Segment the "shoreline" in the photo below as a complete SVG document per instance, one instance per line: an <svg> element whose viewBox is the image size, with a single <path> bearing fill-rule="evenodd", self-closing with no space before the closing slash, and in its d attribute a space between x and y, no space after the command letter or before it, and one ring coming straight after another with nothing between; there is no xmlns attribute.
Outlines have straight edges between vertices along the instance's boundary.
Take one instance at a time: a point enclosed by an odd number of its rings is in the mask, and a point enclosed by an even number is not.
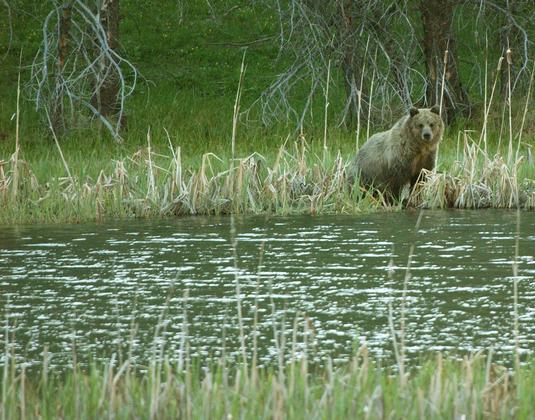
<svg viewBox="0 0 535 420"><path fill-rule="evenodd" d="M60 176L61 167L43 169L39 160L29 162L13 156L9 159L0 161L0 225L42 223L78 223L96 221L171 217L195 215L220 215L224 214L271 215L359 214L378 211L397 211L403 208L448 209L474 209L493 208L535 210L535 170L521 156L515 160L497 153L492 156L473 146L465 149L461 156L449 151L441 156L442 164L438 171L428 172L426 181L417 185L412 193L406 189L401 203L387 204L381 194L350 187L346 176L351 160L340 152L325 154L321 156L304 143L292 147L281 146L276 154L266 157L258 153L233 160L219 157L211 153L206 153L196 160L196 168L182 160L180 147L167 149L167 154L156 152L150 146L140 149L128 157L106 161L97 160L96 166L105 162L106 168L94 166L87 170L84 158L72 159L68 175Z"/></svg>

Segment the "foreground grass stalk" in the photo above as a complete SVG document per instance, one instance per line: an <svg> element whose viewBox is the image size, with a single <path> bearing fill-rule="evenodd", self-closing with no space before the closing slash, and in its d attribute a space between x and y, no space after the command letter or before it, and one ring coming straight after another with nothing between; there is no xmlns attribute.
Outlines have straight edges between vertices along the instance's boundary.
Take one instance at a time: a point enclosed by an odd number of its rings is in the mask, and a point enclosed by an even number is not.
<svg viewBox="0 0 535 420"><path fill-rule="evenodd" d="M509 132L508 155L507 159L509 166L513 157L513 135L512 112L512 95L511 78L512 56L512 52L509 47L506 52L507 70L508 81L507 82L507 95L508 117Z"/></svg>
<svg viewBox="0 0 535 420"><path fill-rule="evenodd" d="M149 126L147 133L147 153L148 157L147 170L147 198L153 201L157 200L155 177L155 173L153 163L153 156L151 144L151 131Z"/></svg>
<svg viewBox="0 0 535 420"><path fill-rule="evenodd" d="M234 215L231 215L231 221L230 234L234 268L235 286L237 311L238 323L239 327L240 345L242 356L242 362L244 367L244 371L248 372L247 350L245 340L245 335L243 323L243 319L241 299L241 291L240 278L238 270L238 260L237 247L238 243L235 225Z"/></svg>
<svg viewBox="0 0 535 420"><path fill-rule="evenodd" d="M400 319L400 337L398 363L401 388L406 388L406 372L405 367L406 351L406 347L405 343L406 339L406 327L407 305L407 290L408 284L411 278L411 267L416 245L414 240L411 244L408 255L403 284ZM415 227L415 235L417 235L420 228L421 221L423 216L423 210L420 209ZM393 337L394 341L395 337Z"/></svg>
<svg viewBox="0 0 535 420"><path fill-rule="evenodd" d="M20 88L21 66L21 61L19 64L19 70L17 82L17 89L16 112L16 121L15 144L15 151L12 158L13 163L12 188L12 192L13 200L16 200L18 191L19 165L20 138ZM22 51L21 49L20 58L20 62L22 59Z"/></svg>
<svg viewBox="0 0 535 420"><path fill-rule="evenodd" d="M503 55L498 61L496 72L488 102L489 103L485 102L486 108L485 106L483 121L483 126L480 137L479 145L483 139L484 143L485 154L486 156L488 152L488 127L489 115L492 108L492 105L496 88L500 75L502 64L504 59ZM500 148L501 138L499 135L498 149ZM485 99L487 94L487 85L485 85Z"/></svg>
<svg viewBox="0 0 535 420"><path fill-rule="evenodd" d="M395 328L394 312L392 302L393 298L388 301L388 324L390 333L392 340L394 354L395 360L399 370L400 376L401 382L405 376L404 373L403 362L400 353L397 335ZM389 282L394 282L394 272L395 274L394 266L393 255L390 259L388 269L388 278ZM404 384L399 384L402 386Z"/></svg>
<svg viewBox="0 0 535 420"><path fill-rule="evenodd" d="M487 143L487 136L486 132L487 128L487 120L488 116L487 113L488 91L488 32L485 35L485 51L484 82L484 90L483 113L483 126L480 139L479 144L481 143L482 138L484 142L484 152L486 156L488 154Z"/></svg>
<svg viewBox="0 0 535 420"><path fill-rule="evenodd" d="M50 372L46 382L39 373L31 374L22 369L19 374L5 376L3 386L10 391L1 397L4 418L17 418L36 415L43 419L64 418L215 418L366 418L370 419L487 418L500 419L529 418L534 400L532 393L521 391L535 388L535 371L533 365L520 366L513 377L509 368L489 362L490 358L479 354L456 361L440 354L407 373L406 386L401 389L399 374L384 368L378 368L365 348L361 348L349 363L336 367L330 359L312 372L307 369L295 369L295 364L304 366L304 360L288 363L281 374L269 368L256 368L257 381L244 381L241 368L232 369L228 383L216 368L189 366L185 372L167 361L150 364L146 373L136 372L125 374L124 368L114 369L114 359L102 365L95 364L68 372ZM75 388L79 389L79 403L74 405L71 395ZM289 376L291 371L295 377L291 385L279 378ZM525 385L519 392L518 383ZM154 389L155 381L159 389Z"/></svg>
<svg viewBox="0 0 535 420"><path fill-rule="evenodd" d="M324 116L324 122L323 145L323 160L325 161L328 149L327 148L327 133L328 119L329 97L330 76L331 72L331 59L328 63L327 75L327 79L325 91L325 95Z"/></svg>
<svg viewBox="0 0 535 420"><path fill-rule="evenodd" d="M251 382L256 383L258 379L256 376L258 363L258 321L259 315L258 310L261 273L263 266L263 260L265 244L263 240L260 245L259 257L258 261L256 277L256 283L254 303L253 333L252 334L253 347L252 354L251 367L250 378ZM296 339L292 342L296 343Z"/></svg>
<svg viewBox="0 0 535 420"><path fill-rule="evenodd" d="M356 112L357 124L355 136L355 153L358 152L359 146L361 126L362 98L362 91L364 87L364 77L366 73L366 67L367 61L364 61L361 72L359 85L357 93L357 108ZM368 51L370 39L370 35L368 35L365 49L364 56L368 56ZM352 82L355 83L354 79Z"/></svg>
<svg viewBox="0 0 535 420"><path fill-rule="evenodd" d="M235 100L233 113L232 124L231 152L232 162L234 162L235 157L236 144L237 126L239 115L241 98L243 89L243 82L246 68L245 64L246 50L244 50L240 71L239 81Z"/></svg>
<svg viewBox="0 0 535 420"><path fill-rule="evenodd" d="M522 138L526 121L526 117L527 115L532 94L532 88L534 79L535 71L535 62L534 64L531 73L526 97L526 101L524 107L522 118L522 120L518 134L517 150L515 156L515 161L518 161L519 157L520 147L522 143Z"/></svg>
<svg viewBox="0 0 535 420"><path fill-rule="evenodd" d="M518 373L520 369L520 352L519 329L518 299L518 284L519 280L518 273L519 244L520 230L520 210L517 208L516 215L516 227L515 238L514 255L512 264L513 278L513 298L514 334L514 349L515 347L514 360L515 372Z"/></svg>
<svg viewBox="0 0 535 420"><path fill-rule="evenodd" d="M47 110L46 114L49 125L49 128L51 132L56 146L62 161L64 168L71 183L72 185L73 181L73 178L70 170L64 155L57 136L53 126L52 121L48 112Z"/></svg>
<svg viewBox="0 0 535 420"><path fill-rule="evenodd" d="M445 86L448 60L449 52L449 40L448 40L445 52L443 58L443 72L442 76L439 103L439 111L440 115L443 115L442 110L443 112L444 95L446 86ZM439 155L440 147L440 142L437 145L435 166L433 168L433 172L435 172L439 166L439 161L440 153Z"/></svg>
<svg viewBox="0 0 535 420"><path fill-rule="evenodd" d="M4 336L4 363L3 367L2 390L2 401L1 405L2 415L2 420L6 420L6 403L8 395L7 390L8 390L9 376L8 377L10 363L9 340L9 322L7 317L5 321ZM10 304L9 303L9 297L8 301L6 305Z"/></svg>
<svg viewBox="0 0 535 420"><path fill-rule="evenodd" d="M372 72L372 76L370 84L370 90L368 106L367 122L366 135L366 139L370 139L371 119L371 115L373 100L374 87L376 72L376 67L375 65ZM375 51L374 58L374 63L378 62L377 61L377 54L378 50L377 46Z"/></svg>

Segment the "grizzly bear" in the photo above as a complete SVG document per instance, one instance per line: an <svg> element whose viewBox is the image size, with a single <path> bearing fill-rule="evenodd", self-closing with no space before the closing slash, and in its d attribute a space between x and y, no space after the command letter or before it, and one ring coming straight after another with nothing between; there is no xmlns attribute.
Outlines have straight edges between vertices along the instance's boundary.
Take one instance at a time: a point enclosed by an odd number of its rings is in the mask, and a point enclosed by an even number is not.
<svg viewBox="0 0 535 420"><path fill-rule="evenodd" d="M411 189L419 178L422 169L432 170L435 165L437 146L443 135L444 125L437 105L431 108L419 109L412 107L408 116L404 116L389 130L375 134L369 138L359 150L349 169L349 177L350 181L357 178L362 186L367 187L371 186L385 193L388 198L398 200L404 186L410 183Z"/></svg>

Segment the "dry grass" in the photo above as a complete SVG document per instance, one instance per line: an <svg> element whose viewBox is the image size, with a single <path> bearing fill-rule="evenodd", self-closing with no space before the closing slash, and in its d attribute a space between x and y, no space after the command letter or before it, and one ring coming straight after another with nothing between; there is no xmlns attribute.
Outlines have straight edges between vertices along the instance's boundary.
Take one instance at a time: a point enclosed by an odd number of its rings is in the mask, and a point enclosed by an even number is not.
<svg viewBox="0 0 535 420"><path fill-rule="evenodd" d="M404 387L400 387L397 373L376 367L367 349L363 347L355 355L351 361L342 367L335 368L329 359L323 368L311 369L305 358L288 362L280 369L259 368L255 365L230 367L221 360L206 368L187 362L182 366L174 365L166 361L152 362L144 368L135 367L129 360L121 362L113 359L106 363L83 368L74 363L73 369L66 373L50 372L45 366L41 372L34 374L22 368L16 369L8 361L4 366L1 407L2 418L189 418L360 418L367 419L496 418L528 418L535 402L533 393L535 373L533 368L522 366L515 375L506 367L493 363L490 355L477 354L460 360L446 359L440 354L408 374Z"/></svg>
<svg viewBox="0 0 535 420"><path fill-rule="evenodd" d="M152 148L149 134L147 146L127 158L114 161L106 172L103 168L96 178L71 176L39 179L32 170L31 166L16 153L9 159L0 161L0 212L3 223L42 221L75 221L107 218L240 213L271 213L282 214L305 213L357 213L385 208L396 209L399 205L388 207L379 196L348 185L346 172L350 159L338 154L313 153L303 138L289 146L283 144L275 156L269 159L257 153L242 158L226 161L211 153L203 154L197 168L186 168L182 162L181 149L170 145L168 155L157 154ZM504 156L497 154L491 156L467 133L462 133L462 145L454 158L442 157L440 170L427 173L427 179L415 188L408 201L409 206L432 208L535 208L535 186L533 164L527 146L524 155Z"/></svg>
<svg viewBox="0 0 535 420"><path fill-rule="evenodd" d="M535 209L535 181L533 175L533 163L528 156L517 155L516 159L511 159L498 154L491 156L479 147L477 143L471 140L468 134L464 133L462 155L453 163L448 171L431 171L426 173L426 180L417 185L409 201L410 205L427 208L459 208L463 209L494 208L512 208Z"/></svg>

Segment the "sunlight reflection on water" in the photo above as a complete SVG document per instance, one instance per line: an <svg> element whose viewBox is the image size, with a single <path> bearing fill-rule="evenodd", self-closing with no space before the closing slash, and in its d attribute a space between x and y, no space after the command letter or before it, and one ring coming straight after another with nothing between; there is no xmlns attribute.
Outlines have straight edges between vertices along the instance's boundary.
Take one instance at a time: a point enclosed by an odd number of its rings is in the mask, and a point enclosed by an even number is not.
<svg viewBox="0 0 535 420"><path fill-rule="evenodd" d="M3 227L0 233L0 315L8 320L11 331L15 333L16 353L38 364L45 345L53 355L53 364L67 364L74 344L80 357L105 358L115 351L124 351L134 342L133 354L141 361L149 357L159 316L166 321L162 333L170 359L176 358L184 336L184 314L188 324L187 333L192 355L217 356L224 351L231 357L239 357L236 282L237 275L247 343L252 341L255 307L258 312L258 335L261 362L273 362L277 347L273 329L285 331L288 349L293 333L302 343L307 315L308 356L320 361L329 355L340 361L346 360L358 345L365 343L376 357L392 358L392 345L388 322L388 302L392 302L398 318L410 244L414 242L415 250L407 286L407 350L412 356L428 350L463 352L493 347L496 353L505 357L512 347L512 267L517 213L504 211L425 211L419 233L413 232L418 213L410 212L355 216L250 217L236 218L238 262L236 271L230 239L230 218L222 217L55 226ZM535 350L535 213L522 213L519 264L519 304L521 345L524 352ZM265 250L258 265L262 242ZM138 325L134 338L131 326ZM184 293L187 288L189 296L185 304ZM306 351L301 344L294 351Z"/></svg>

